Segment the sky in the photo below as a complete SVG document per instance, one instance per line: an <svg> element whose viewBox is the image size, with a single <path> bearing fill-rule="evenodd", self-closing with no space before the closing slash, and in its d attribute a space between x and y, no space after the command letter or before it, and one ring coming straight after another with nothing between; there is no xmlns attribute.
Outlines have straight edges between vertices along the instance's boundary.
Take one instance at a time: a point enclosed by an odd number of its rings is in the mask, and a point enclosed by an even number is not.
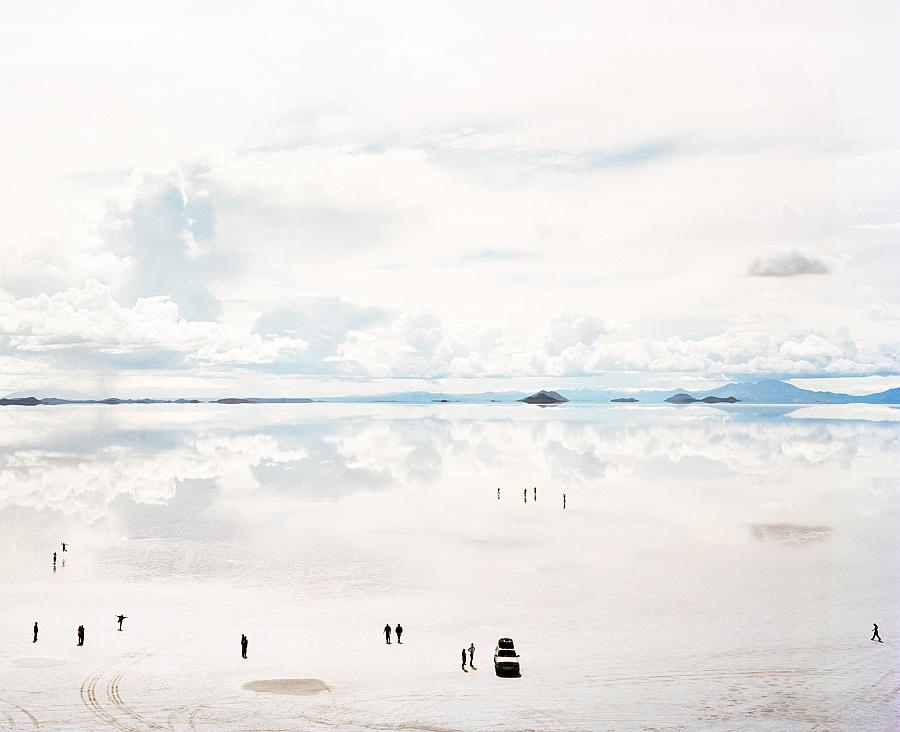
<svg viewBox="0 0 900 732"><path fill-rule="evenodd" d="M32 392L96 396L321 395L428 389L451 391L577 386L694 387L770 377L858 392L900 385L900 52L897 47L900 6L891 2L664 2L608 3L262 2L54 2L0 7L0 197L0 393Z"/></svg>

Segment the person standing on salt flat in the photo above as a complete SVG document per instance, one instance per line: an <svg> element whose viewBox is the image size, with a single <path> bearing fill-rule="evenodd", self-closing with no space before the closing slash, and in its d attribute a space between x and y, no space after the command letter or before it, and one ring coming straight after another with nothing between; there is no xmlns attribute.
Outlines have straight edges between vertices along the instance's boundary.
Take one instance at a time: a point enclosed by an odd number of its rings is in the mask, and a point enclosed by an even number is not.
<svg viewBox="0 0 900 732"><path fill-rule="evenodd" d="M241 639L241 644L242 658L247 660L248 637L244 634L242 634Z"/></svg>
<svg viewBox="0 0 900 732"><path fill-rule="evenodd" d="M533 497L535 502L537 499L537 489L535 485L534 488L534 493Z"/></svg>
<svg viewBox="0 0 900 732"><path fill-rule="evenodd" d="M386 624L384 628L384 633L387 645L391 643L391 628L389 624Z"/></svg>
<svg viewBox="0 0 900 732"><path fill-rule="evenodd" d="M464 647L462 650L462 669L463 671L468 673L468 672L466 668L466 650Z"/></svg>
<svg viewBox="0 0 900 732"><path fill-rule="evenodd" d="M36 643L38 639L38 623L36 620L33 627L33 643Z"/></svg>
<svg viewBox="0 0 900 732"><path fill-rule="evenodd" d="M565 492L562 496L563 500L563 509L567 508L566 507L566 495Z"/></svg>
<svg viewBox="0 0 900 732"><path fill-rule="evenodd" d="M474 670L478 670L474 666L474 657L475 647L473 642L468 649L469 657L469 666Z"/></svg>
<svg viewBox="0 0 900 732"><path fill-rule="evenodd" d="M122 625L124 620L128 616L125 616L121 614L120 614L115 617L117 617L118 625L118 630L122 632Z"/></svg>
<svg viewBox="0 0 900 732"><path fill-rule="evenodd" d="M883 642L880 637L878 630L878 626L876 622L872 625L874 626L873 631L873 635L871 639L872 641Z"/></svg>
<svg viewBox="0 0 900 732"><path fill-rule="evenodd" d="M403 630L402 626L398 623L395 629L395 633L397 638L397 642L399 645L402 641L401 640L401 636L403 632Z"/></svg>
<svg viewBox="0 0 900 732"><path fill-rule="evenodd" d="M65 542L61 542L62 550L62 552L67 552L67 543Z"/></svg>
<svg viewBox="0 0 900 732"><path fill-rule="evenodd" d="M79 625L77 629L77 646L84 646L84 636L85 630L83 625Z"/></svg>
<svg viewBox="0 0 900 732"><path fill-rule="evenodd" d="M55 565L57 561L57 552L54 551L52 555L53 564Z"/></svg>
<svg viewBox="0 0 900 732"><path fill-rule="evenodd" d="M499 487L497 489L497 499L498 501L501 500L501 491Z"/></svg>
<svg viewBox="0 0 900 732"><path fill-rule="evenodd" d="M523 499L526 504L527 502L527 488L523 490Z"/></svg>

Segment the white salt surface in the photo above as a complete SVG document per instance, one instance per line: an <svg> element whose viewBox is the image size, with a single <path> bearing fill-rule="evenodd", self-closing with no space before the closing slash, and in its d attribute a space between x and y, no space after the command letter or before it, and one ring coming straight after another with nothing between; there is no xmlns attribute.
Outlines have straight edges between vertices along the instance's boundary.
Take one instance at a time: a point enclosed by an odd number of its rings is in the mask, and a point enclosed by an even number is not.
<svg viewBox="0 0 900 732"><path fill-rule="evenodd" d="M0 729L85 730L696 730L886 730L900 727L900 559L899 425L885 420L790 418L790 408L576 407L542 409L525 406L185 405L176 407L3 408L0 421ZM496 678L490 659L500 636L512 636L522 657L522 678ZM252 690L274 680L295 680L302 695ZM474 641L476 671L462 673L459 652ZM385 645L382 627L404 625L403 645ZM63 539L72 544L53 574L50 555ZM75 647L77 625L86 625L86 646ZM249 636L248 660L240 659L240 633ZM873 621L879 624L884 644L869 641ZM33 621L40 622L39 642L30 642ZM122 633L115 630L117 613L127 614Z"/></svg>

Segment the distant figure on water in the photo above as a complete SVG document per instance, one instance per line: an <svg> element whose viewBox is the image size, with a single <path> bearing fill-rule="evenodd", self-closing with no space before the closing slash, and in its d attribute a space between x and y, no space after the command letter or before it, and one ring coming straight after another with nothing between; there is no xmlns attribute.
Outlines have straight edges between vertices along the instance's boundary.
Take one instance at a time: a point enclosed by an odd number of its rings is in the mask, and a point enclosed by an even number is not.
<svg viewBox="0 0 900 732"><path fill-rule="evenodd" d="M79 625L77 629L77 646L84 646L84 637L85 629L83 625Z"/></svg>
<svg viewBox="0 0 900 732"><path fill-rule="evenodd" d="M468 649L469 657L469 666L474 670L478 670L474 666L474 659L475 647L473 642Z"/></svg>
<svg viewBox="0 0 900 732"><path fill-rule="evenodd" d="M65 542L61 542L62 550L62 552L67 552L67 543Z"/></svg>
<svg viewBox="0 0 900 732"><path fill-rule="evenodd" d="M118 616L117 614L118 630L122 632L122 625L124 620L128 616L125 616L121 614L119 614Z"/></svg>
<svg viewBox="0 0 900 732"><path fill-rule="evenodd" d="M244 634L242 634L241 639L241 651L243 659L247 659L248 637Z"/></svg>
<svg viewBox="0 0 900 732"><path fill-rule="evenodd" d="M54 551L52 555L52 560L54 565L56 564L57 560L57 552Z"/></svg>
<svg viewBox="0 0 900 732"><path fill-rule="evenodd" d="M498 501L501 500L501 490L498 486L497 491L497 499Z"/></svg>
<svg viewBox="0 0 900 732"><path fill-rule="evenodd" d="M526 504L527 502L527 488L523 490L523 499Z"/></svg>
<svg viewBox="0 0 900 732"><path fill-rule="evenodd" d="M384 628L384 633L387 645L391 643L391 628L389 624L386 624Z"/></svg>
<svg viewBox="0 0 900 732"><path fill-rule="evenodd" d="M462 650L462 669L464 672L468 672L466 668L466 650L464 647Z"/></svg>
<svg viewBox="0 0 900 732"><path fill-rule="evenodd" d="M562 494L563 502L563 509L567 508L566 507L566 494L564 493Z"/></svg>
<svg viewBox="0 0 900 732"><path fill-rule="evenodd" d="M880 637L878 630L878 626L876 622L873 625L873 635L871 639L872 641L883 642Z"/></svg>
<svg viewBox="0 0 900 732"><path fill-rule="evenodd" d="M38 639L38 623L36 620L33 627L33 643L36 643Z"/></svg>
<svg viewBox="0 0 900 732"><path fill-rule="evenodd" d="M537 489L535 485L533 491L534 491L533 496L535 502L537 499Z"/></svg>
<svg viewBox="0 0 900 732"><path fill-rule="evenodd" d="M401 642L401 636L403 632L403 630L402 626L398 623L395 629L396 639L397 637L397 643L400 644Z"/></svg>

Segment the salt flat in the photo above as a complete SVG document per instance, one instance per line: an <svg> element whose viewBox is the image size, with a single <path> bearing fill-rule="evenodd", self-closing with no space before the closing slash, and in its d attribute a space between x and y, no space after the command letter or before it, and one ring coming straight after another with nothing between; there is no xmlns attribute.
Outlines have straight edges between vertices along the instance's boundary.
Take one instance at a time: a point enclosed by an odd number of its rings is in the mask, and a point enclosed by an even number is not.
<svg viewBox="0 0 900 732"><path fill-rule="evenodd" d="M900 472L900 429L893 408L828 407L827 414L788 407L566 406L544 409L520 405L344 405L305 404L6 408L0 420L0 729L85 730L625 730L635 729L886 730L900 726ZM493 675L491 654L500 635L516 639L524 676L505 680ZM460 650L475 642L477 671L461 672ZM404 625L403 645L385 645L382 627ZM64 539L72 545L53 573L50 555ZM272 680L299 680L281 687L305 693L267 693ZM86 625L86 646L74 645L77 625ZM872 622L878 622L885 643L870 642ZM240 633L249 636L249 659L240 657ZM39 643L30 642L33 621L41 625ZM113 615L128 615L119 633Z"/></svg>

